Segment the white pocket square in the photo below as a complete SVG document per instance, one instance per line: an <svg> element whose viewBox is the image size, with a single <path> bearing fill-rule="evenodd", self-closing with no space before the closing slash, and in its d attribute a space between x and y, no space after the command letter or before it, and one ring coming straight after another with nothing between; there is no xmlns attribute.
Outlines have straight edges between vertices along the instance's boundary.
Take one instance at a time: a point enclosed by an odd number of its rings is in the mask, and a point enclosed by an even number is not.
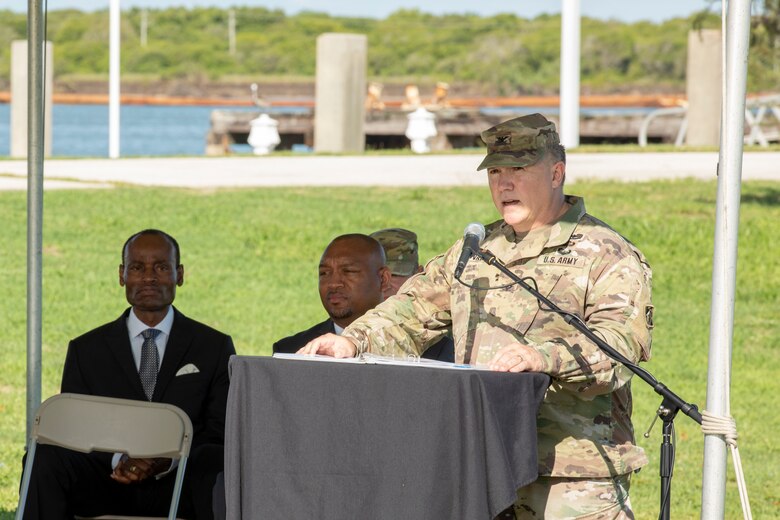
<svg viewBox="0 0 780 520"><path fill-rule="evenodd" d="M190 363L188 364L183 366L177 371L176 376L180 376L190 374L199 373L199 369L194 364Z"/></svg>

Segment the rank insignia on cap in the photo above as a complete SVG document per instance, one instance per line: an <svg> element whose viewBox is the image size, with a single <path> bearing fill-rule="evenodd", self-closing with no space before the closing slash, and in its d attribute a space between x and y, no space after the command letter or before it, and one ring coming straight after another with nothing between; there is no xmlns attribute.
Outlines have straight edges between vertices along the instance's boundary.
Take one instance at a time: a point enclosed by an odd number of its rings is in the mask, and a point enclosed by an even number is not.
<svg viewBox="0 0 780 520"><path fill-rule="evenodd" d="M535 164L542 159L547 151L560 144L559 137L552 122L540 114L536 113L511 119L498 124L482 132L481 137L487 147L487 155L477 168L477 171L495 167L525 167Z"/></svg>

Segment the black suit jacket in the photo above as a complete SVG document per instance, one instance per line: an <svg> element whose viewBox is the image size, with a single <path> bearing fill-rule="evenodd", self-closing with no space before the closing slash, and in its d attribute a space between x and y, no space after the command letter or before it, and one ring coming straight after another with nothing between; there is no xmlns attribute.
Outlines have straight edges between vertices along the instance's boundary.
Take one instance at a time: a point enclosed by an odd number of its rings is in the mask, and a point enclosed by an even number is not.
<svg viewBox="0 0 780 520"><path fill-rule="evenodd" d="M328 319L311 328L280 340L273 344L273 353L295 353L307 343L317 337L327 333L335 333L335 328L332 320ZM450 337L446 336L440 340L425 351L422 356L424 358L433 359L450 362L454 362L454 345L453 341Z"/></svg>
<svg viewBox="0 0 780 520"><path fill-rule="evenodd" d="M327 333L335 333L335 327L332 319L328 319L314 326L309 329L279 340L273 344L273 353L294 353L304 346L310 341L318 337Z"/></svg>
<svg viewBox="0 0 780 520"><path fill-rule="evenodd" d="M421 357L431 359L448 362L454 362L454 342L449 336L445 336L435 343L424 352Z"/></svg>
<svg viewBox="0 0 780 520"><path fill-rule="evenodd" d="M235 352L231 337L187 317L174 308L174 320L161 364L152 401L176 405L187 413L193 425L193 446L209 443L223 444L227 395L229 386L228 360ZM138 400L147 400L133 359L126 322L129 308L117 320L94 329L70 342L63 372L61 391ZM196 373L176 375L179 370L190 364L198 368Z"/></svg>

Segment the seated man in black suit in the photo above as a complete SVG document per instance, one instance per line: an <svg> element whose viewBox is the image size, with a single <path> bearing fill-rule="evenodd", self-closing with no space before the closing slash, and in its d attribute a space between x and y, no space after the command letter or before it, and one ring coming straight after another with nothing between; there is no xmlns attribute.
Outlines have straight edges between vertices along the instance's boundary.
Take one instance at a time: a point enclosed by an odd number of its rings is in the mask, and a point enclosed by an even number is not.
<svg viewBox="0 0 780 520"><path fill-rule="evenodd" d="M320 298L329 318L309 329L277 341L273 346L273 353L294 353L311 340L325 333L339 334L348 325L384 300L382 293L388 289L391 275L385 263L385 256L382 247L375 239L363 234L347 234L335 238L326 248L321 258L319 266L319 290Z"/></svg>
<svg viewBox="0 0 780 520"><path fill-rule="evenodd" d="M180 518L212 518L211 492L216 476L223 466L224 427L228 386L228 358L236 352L230 337L185 316L172 306L176 290L185 281L177 240L162 231L149 229L130 236L122 250L122 262L119 267L119 285L125 288L126 297L131 306L115 321L101 326L71 341L65 363L60 391L174 404L184 410L193 423L193 439L179 511ZM124 456L101 453L84 454L42 444L37 451L24 515L25 519L58 519L109 514L167 516L174 482L174 463L167 459L131 459Z"/></svg>
<svg viewBox="0 0 780 520"><path fill-rule="evenodd" d="M417 236L414 232L401 228L389 228L373 232L370 236L378 241L382 246L385 252L387 265L391 273L390 285L383 295L385 299L396 294L404 283L414 275L423 271L423 267L419 263ZM446 336L424 352L422 357L450 362L454 362L454 342L450 336Z"/></svg>

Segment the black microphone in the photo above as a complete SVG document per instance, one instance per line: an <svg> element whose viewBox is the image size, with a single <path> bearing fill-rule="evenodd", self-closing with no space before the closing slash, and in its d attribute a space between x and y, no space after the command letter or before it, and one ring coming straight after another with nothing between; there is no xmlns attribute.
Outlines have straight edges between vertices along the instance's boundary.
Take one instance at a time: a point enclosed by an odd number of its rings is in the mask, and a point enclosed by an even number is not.
<svg viewBox="0 0 780 520"><path fill-rule="evenodd" d="M485 237L485 229L483 225L479 223L471 223L466 226L464 233L463 247L456 267L454 273L454 278L459 279L466 265L474 252L479 251L479 245Z"/></svg>

